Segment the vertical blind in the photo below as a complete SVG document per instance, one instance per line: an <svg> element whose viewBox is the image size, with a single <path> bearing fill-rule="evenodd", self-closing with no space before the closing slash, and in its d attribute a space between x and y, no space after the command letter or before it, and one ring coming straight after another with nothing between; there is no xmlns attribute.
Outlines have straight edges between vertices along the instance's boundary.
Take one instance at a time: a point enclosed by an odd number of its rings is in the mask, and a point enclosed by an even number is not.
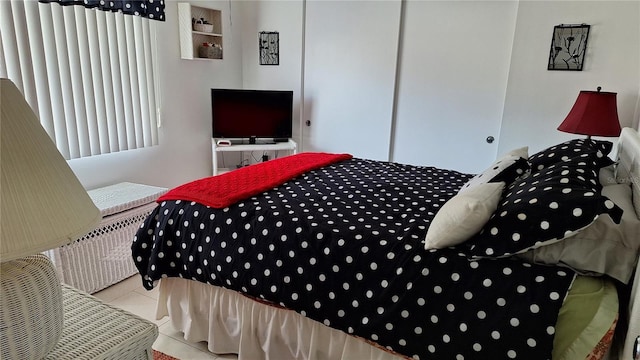
<svg viewBox="0 0 640 360"><path fill-rule="evenodd" d="M41 123L65 158L70 159L158 145L158 109L153 55L155 51L155 42L152 38L154 26L149 19L76 6L63 6L27 0L2 1L0 3L0 77L11 79L23 93L26 99L39 117Z"/></svg>

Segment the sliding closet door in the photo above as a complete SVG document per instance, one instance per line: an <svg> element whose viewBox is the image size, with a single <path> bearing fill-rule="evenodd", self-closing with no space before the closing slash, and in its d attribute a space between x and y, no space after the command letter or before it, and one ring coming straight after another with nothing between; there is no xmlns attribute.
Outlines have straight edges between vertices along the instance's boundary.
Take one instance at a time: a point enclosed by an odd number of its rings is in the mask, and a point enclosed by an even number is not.
<svg viewBox="0 0 640 360"><path fill-rule="evenodd" d="M405 6L399 67L397 111L392 161L419 165L429 165L469 172L480 172L496 159L501 121L504 106L518 4L514 1L448 1L406 1ZM488 137L494 137L494 142L487 142Z"/></svg>
<svg viewBox="0 0 640 360"><path fill-rule="evenodd" d="M303 149L308 151L347 152L359 157L388 161L392 117L401 2L397 0L373 1L329 1L307 0L305 22ZM306 119L311 123L308 127L305 123Z"/></svg>

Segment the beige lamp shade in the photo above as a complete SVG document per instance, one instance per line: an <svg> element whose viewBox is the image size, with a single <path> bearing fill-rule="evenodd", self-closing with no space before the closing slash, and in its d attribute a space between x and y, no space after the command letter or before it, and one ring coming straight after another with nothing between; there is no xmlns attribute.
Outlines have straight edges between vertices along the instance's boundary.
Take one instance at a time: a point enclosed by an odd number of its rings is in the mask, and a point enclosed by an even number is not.
<svg viewBox="0 0 640 360"><path fill-rule="evenodd" d="M97 225L101 218L99 211L69 166L39 122L37 117L15 85L9 79L0 79L0 249L0 262L19 258L70 243Z"/></svg>

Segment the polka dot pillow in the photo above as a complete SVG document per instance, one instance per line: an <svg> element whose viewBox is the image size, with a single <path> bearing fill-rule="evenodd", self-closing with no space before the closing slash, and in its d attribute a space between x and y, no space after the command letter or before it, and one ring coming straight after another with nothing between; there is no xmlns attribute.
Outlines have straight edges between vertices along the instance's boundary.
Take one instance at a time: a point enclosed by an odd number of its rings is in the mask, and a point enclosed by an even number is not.
<svg viewBox="0 0 640 360"><path fill-rule="evenodd" d="M463 185L459 191L460 193L466 190L482 184L494 182L503 182L509 184L526 173L529 169L529 164L527 160L528 154L528 147L524 147L522 148L513 150L506 154L496 161L488 168L481 173L476 175Z"/></svg>
<svg viewBox="0 0 640 360"><path fill-rule="evenodd" d="M583 161L592 166L599 168L615 163L607 157L612 148L613 144L608 141L601 141L583 138L585 139L575 139L550 147L530 156L528 160L531 166L532 171L540 170L551 165L567 162L579 161Z"/></svg>
<svg viewBox="0 0 640 360"><path fill-rule="evenodd" d="M561 166L554 166L532 174L526 178L518 180L509 186L495 212L480 232L465 244L471 257L503 257L522 252L559 241L574 234L589 225L601 214L608 214L616 223L620 222L622 211L610 200L600 194L596 171L587 165L565 164Z"/></svg>

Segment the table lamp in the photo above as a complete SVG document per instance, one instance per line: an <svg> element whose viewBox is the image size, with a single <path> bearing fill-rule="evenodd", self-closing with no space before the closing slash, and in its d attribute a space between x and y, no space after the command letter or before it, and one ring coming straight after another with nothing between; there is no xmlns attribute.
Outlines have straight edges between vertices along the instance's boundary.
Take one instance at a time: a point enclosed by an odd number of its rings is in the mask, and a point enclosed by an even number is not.
<svg viewBox="0 0 640 360"><path fill-rule="evenodd" d="M601 92L601 87L597 87L597 91L580 91L575 103L567 116L557 129L561 131L576 134L587 135L587 139L593 136L601 136L614 137L620 135L621 129L618 117L616 99L616 93L608 92Z"/></svg>
<svg viewBox="0 0 640 360"><path fill-rule="evenodd" d="M0 302L0 359L41 359L56 346L62 331L63 317L61 285L52 262L39 252L70 243L94 227L101 220L100 212L38 121L37 117L15 85L9 79L0 79Z"/></svg>

